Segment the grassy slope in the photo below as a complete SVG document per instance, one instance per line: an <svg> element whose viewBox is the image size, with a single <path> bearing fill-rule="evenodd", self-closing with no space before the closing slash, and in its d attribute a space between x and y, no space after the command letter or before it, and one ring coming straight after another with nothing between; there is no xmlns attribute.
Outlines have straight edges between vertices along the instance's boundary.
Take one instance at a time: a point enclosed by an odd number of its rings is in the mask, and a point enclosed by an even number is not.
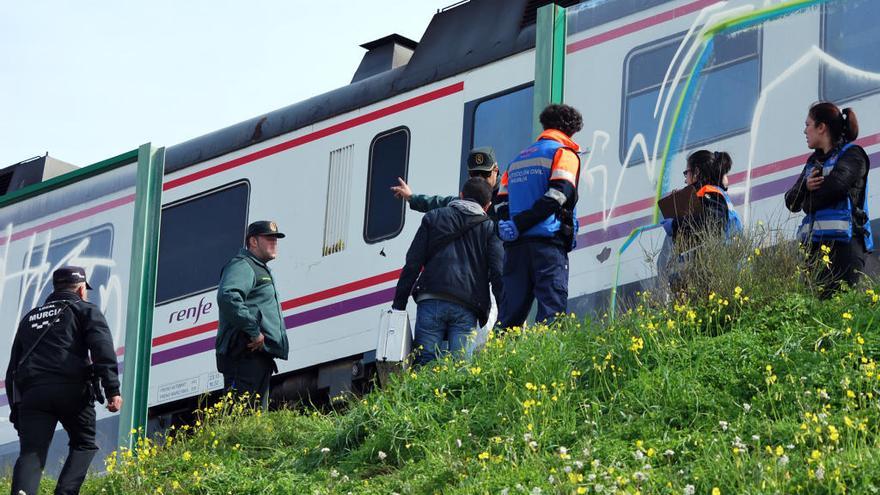
<svg viewBox="0 0 880 495"><path fill-rule="evenodd" d="M774 295L763 303L742 301L746 294L717 295L687 306L630 312L611 325L570 320L549 328L541 326L496 339L469 364L447 362L400 377L393 385L349 406L346 412L326 414L280 411L256 417L239 411L231 400L212 410L202 426L180 434L166 446L144 445L138 462L123 454L112 466L110 475L88 479L84 493L495 493L714 493L778 493L870 492L880 487L878 376L874 361L880 341L875 320L880 312L877 296L860 290L823 303L799 294Z"/></svg>

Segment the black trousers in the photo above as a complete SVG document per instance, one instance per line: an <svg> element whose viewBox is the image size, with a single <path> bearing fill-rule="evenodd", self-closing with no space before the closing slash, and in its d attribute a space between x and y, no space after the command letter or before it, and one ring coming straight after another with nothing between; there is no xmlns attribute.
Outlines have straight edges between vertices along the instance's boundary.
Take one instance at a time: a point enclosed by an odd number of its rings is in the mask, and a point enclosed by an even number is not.
<svg viewBox="0 0 880 495"><path fill-rule="evenodd" d="M277 370L274 360L270 355L262 351L252 352L246 350L235 359L227 361L224 367L224 389L239 394L248 393L254 405L258 403L265 412L268 408L268 403L270 388L270 381L272 373ZM255 398L259 394L259 399Z"/></svg>
<svg viewBox="0 0 880 495"><path fill-rule="evenodd" d="M18 432L20 444L20 454L14 466L11 494L18 495L21 491L28 495L37 494L48 451L58 422L62 425L70 438L68 455L57 482L55 494L78 494L91 463L98 450L95 440L96 428L96 413L85 384L46 384L24 388L22 400L17 407L17 420L15 426Z"/></svg>
<svg viewBox="0 0 880 495"><path fill-rule="evenodd" d="M814 274L816 282L820 288L820 297L824 299L830 298L834 293L840 289L841 282L845 282L850 286L856 286L865 270L866 249L862 240L854 238L850 243L833 242L825 244L831 249L828 255L830 263L826 264L823 260L824 253L821 249L821 244L813 242L810 246L810 262L814 269Z"/></svg>

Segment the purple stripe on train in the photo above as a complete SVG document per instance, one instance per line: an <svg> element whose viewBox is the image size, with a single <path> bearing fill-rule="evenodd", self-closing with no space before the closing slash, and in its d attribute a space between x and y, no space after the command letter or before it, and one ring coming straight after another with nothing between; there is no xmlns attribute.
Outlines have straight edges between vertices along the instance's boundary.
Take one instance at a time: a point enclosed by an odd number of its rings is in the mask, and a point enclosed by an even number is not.
<svg viewBox="0 0 880 495"><path fill-rule="evenodd" d="M284 319L287 330L333 317L389 302L393 299L395 289L394 287L379 291L288 316ZM207 338L170 349L153 353L151 363L156 365L184 358L196 354L209 351L214 349L215 337Z"/></svg>

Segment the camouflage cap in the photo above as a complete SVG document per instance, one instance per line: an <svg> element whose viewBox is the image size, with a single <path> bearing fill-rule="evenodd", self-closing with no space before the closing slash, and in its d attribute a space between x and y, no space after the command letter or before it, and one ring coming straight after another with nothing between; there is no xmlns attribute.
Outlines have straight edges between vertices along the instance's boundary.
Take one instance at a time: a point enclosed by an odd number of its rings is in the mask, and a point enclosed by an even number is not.
<svg viewBox="0 0 880 495"><path fill-rule="evenodd" d="M279 238L284 238L285 234L279 232L277 225L274 221L260 220L262 221L255 221L248 226L246 237L259 236L269 236Z"/></svg>
<svg viewBox="0 0 880 495"><path fill-rule="evenodd" d="M469 171L490 171L497 166L494 149L491 147L486 146L472 149L469 153L467 164Z"/></svg>

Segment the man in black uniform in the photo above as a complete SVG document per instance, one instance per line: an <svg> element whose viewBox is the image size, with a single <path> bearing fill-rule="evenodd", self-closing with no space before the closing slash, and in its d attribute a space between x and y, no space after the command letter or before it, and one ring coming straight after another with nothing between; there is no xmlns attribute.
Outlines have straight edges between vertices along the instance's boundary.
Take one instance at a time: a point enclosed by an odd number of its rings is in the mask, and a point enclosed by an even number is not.
<svg viewBox="0 0 880 495"><path fill-rule="evenodd" d="M53 293L48 296L45 303L26 314L18 326L6 375L6 384L11 410L10 419L19 433L20 453L13 470L12 495L36 494L56 425L60 421L70 439L68 456L60 474L55 494L77 494L84 481L88 468L98 449L95 442L96 424L92 377L99 378L103 385L109 411L116 412L122 407L116 355L107 322L97 306L86 301L88 285L84 269L79 267L64 267L53 272Z"/></svg>

